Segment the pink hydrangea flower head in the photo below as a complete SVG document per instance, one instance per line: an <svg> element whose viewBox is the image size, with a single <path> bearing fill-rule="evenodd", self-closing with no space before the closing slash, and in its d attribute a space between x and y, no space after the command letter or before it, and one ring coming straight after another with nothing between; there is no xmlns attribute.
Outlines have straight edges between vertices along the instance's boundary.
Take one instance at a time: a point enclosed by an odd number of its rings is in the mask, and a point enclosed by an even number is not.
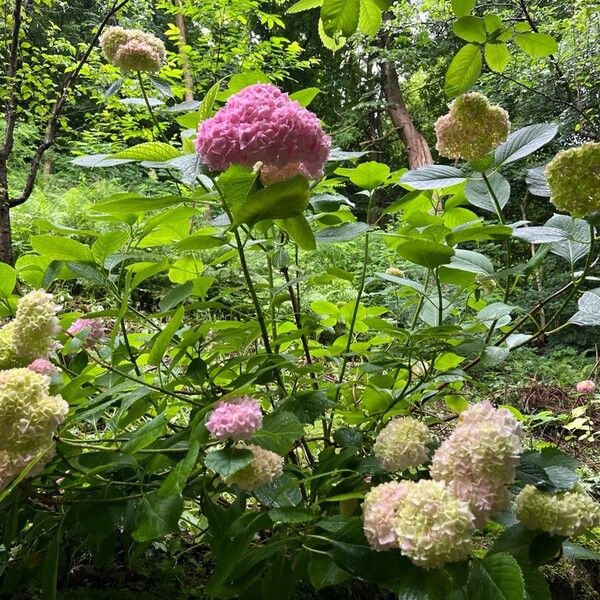
<svg viewBox="0 0 600 600"><path fill-rule="evenodd" d="M222 402L218 403L206 423L206 427L213 436L222 441L229 439L237 441L248 439L262 426L263 420L263 416L258 401L250 397L245 396L230 402Z"/></svg>
<svg viewBox="0 0 600 600"><path fill-rule="evenodd" d="M499 106L490 104L489 100L482 94L475 92L470 92L457 97L452 104L449 113L440 117L434 125L437 137L436 148L442 156L450 158L462 158L466 160L476 160L484 157L496 147L506 140L510 129L510 122L508 113Z"/></svg>
<svg viewBox="0 0 600 600"><path fill-rule="evenodd" d="M57 368L48 360L44 358L38 358L29 364L27 368L39 374L48 376L50 377L56 373L57 373Z"/></svg>
<svg viewBox="0 0 600 600"><path fill-rule="evenodd" d="M590 380L584 380L576 383L576 389L578 393L587 394L594 394L596 386L594 381Z"/></svg>
<svg viewBox="0 0 600 600"><path fill-rule="evenodd" d="M99 318L79 318L68 328L67 333L72 336L76 336L82 332L87 332L86 339L86 344L89 348L93 346L104 338L107 334L106 322Z"/></svg>
<svg viewBox="0 0 600 600"><path fill-rule="evenodd" d="M461 414L457 426L450 436L443 442L435 453L432 461L431 472L433 479L444 482L452 493L468 503L475 518L476 527L483 527L490 515L507 507L510 497L507 488L514 480L516 467L523 449L521 444L522 434L521 425L507 409L495 409L488 400L472 406Z"/></svg>
<svg viewBox="0 0 600 600"><path fill-rule="evenodd" d="M382 551L397 545L397 539L394 527L394 519L398 505L406 493L406 486L404 482L391 481L372 488L365 496L363 506L363 527L365 535L371 547L377 551Z"/></svg>
<svg viewBox="0 0 600 600"><path fill-rule="evenodd" d="M287 94L270 84L255 84L247 87L230 97L226 105L211 118L200 123L196 144L197 152L209 169L222 172L232 165L254 166L261 162L261 173L265 183L281 181L297 174L313 179L321 178L331 147L331 138L324 133L320 122L316 115L289 98Z"/></svg>

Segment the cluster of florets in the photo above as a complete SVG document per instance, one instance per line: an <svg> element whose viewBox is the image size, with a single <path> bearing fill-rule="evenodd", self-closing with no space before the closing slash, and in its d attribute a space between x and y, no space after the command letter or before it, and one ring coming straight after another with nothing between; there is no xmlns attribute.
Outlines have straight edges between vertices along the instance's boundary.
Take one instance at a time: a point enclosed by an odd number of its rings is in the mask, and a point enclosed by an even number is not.
<svg viewBox="0 0 600 600"><path fill-rule="evenodd" d="M551 195L551 202L559 209L569 213L576 217L584 217L600 210L600 143L586 143L579 147L560 151L547 166L545 172Z"/></svg>
<svg viewBox="0 0 600 600"><path fill-rule="evenodd" d="M396 547L416 564L425 568L438 568L449 562L466 559L472 550L472 535L474 528L474 518L466 503L456 498L442 483L429 480L421 480L417 482L407 481L386 483L372 489L366 496L363 508L364 530L370 545L376 550L383 550Z"/></svg>
<svg viewBox="0 0 600 600"><path fill-rule="evenodd" d="M68 406L61 396L51 396L48 390L49 378L26 368L20 368L0 371L0 490L39 453L44 452L36 467L38 471L52 455L53 442L52 437L56 429L63 421L68 411Z"/></svg>
<svg viewBox="0 0 600 600"><path fill-rule="evenodd" d="M227 478L227 483L231 485L235 485L241 489L247 491L255 490L270 483L282 474L283 470L283 459L280 455L253 444L238 444L237 448L247 449L251 451L253 455L251 462Z"/></svg>
<svg viewBox="0 0 600 600"><path fill-rule="evenodd" d="M45 358L38 358L28 365L27 368L38 374L43 375L50 377L59 372L55 365Z"/></svg>
<svg viewBox="0 0 600 600"><path fill-rule="evenodd" d="M427 461L428 453L426 444L431 441L431 435L427 426L419 421L411 417L404 417L391 420L378 434L373 449L380 465L385 469L392 472L405 470L411 467L418 467Z"/></svg>
<svg viewBox="0 0 600 600"><path fill-rule="evenodd" d="M395 522L397 506L406 493L406 484L394 481L390 481L379 485L371 489L365 496L362 508L363 512L363 527L365 535L371 547L379 551L388 549L398 545L395 530Z"/></svg>
<svg viewBox="0 0 600 600"><path fill-rule="evenodd" d="M460 158L471 161L482 158L506 140L510 129L510 122L508 113L499 106L490 104L489 100L483 95L475 92L471 92L457 97L450 107L450 112L438 119L434 126L437 137L436 148L442 156L455 159Z"/></svg>
<svg viewBox="0 0 600 600"><path fill-rule="evenodd" d="M600 525L600 506L579 486L570 491L554 494L542 491L531 485L526 485L514 501L518 518L527 528L545 531L553 535L569 537L580 535L584 532Z"/></svg>
<svg viewBox="0 0 600 600"><path fill-rule="evenodd" d="M107 29L100 38L100 44L106 57L111 63L125 71L141 71L154 72L159 70L164 62L166 53L164 43L154 35L137 29L126 29L116 26Z"/></svg>
<svg viewBox="0 0 600 600"><path fill-rule="evenodd" d="M84 336L87 346L92 347L105 338L107 334L107 326L104 320L99 318L77 318L67 330L68 334L74 337L80 335Z"/></svg>
<svg viewBox="0 0 600 600"><path fill-rule="evenodd" d="M285 180L297 174L312 179L319 179L322 175L324 166L329 156L331 140L324 132L316 115L304 108L276 87L269 84L257 84L247 87L230 97L226 105L213 116L200 124L196 144L197 150L204 164L213 171L222 171L233 165L253 167L259 162L264 184Z"/></svg>
<svg viewBox="0 0 600 600"><path fill-rule="evenodd" d="M0 369L6 369L26 366L36 359L47 356L50 351L54 346L56 337L60 331L59 321L56 315L61 307L55 304L51 295L42 290L35 290L22 297L17 305L15 318L0 329Z"/></svg>
<svg viewBox="0 0 600 600"><path fill-rule="evenodd" d="M594 394L596 387L595 382L591 380L584 380L576 383L576 392L584 394Z"/></svg>
<svg viewBox="0 0 600 600"><path fill-rule="evenodd" d="M258 401L248 396L244 396L234 401L218 403L206 423L206 428L213 436L222 441L229 439L237 441L250 438L256 431L262 427L263 417Z"/></svg>
<svg viewBox="0 0 600 600"><path fill-rule="evenodd" d="M507 487L514 481L516 468L522 450L522 427L507 409L495 409L488 400L472 406L460 415L458 425L448 439L444 441L435 453L432 461L431 472L433 479L444 482L452 493L462 500L468 502L477 527L483 526L491 514L507 508L510 498Z"/></svg>

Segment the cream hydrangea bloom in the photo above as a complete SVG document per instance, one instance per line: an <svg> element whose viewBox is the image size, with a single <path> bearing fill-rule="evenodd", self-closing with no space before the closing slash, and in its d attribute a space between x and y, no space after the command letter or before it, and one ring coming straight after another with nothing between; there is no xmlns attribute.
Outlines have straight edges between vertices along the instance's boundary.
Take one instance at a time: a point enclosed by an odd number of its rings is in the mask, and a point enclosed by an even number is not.
<svg viewBox="0 0 600 600"><path fill-rule="evenodd" d="M474 518L467 504L454 496L442 483L431 480L421 480L417 482L403 482L404 492L396 507L393 523L398 545L404 555L411 559L417 565L426 568L440 568L446 563L466 559L472 551L472 535L474 528Z"/></svg>
<svg viewBox="0 0 600 600"><path fill-rule="evenodd" d="M569 213L576 217L584 217L594 212L600 211L600 143L586 143L579 147L560 151L547 166L545 173L551 193L551 202L559 209Z"/></svg>
<svg viewBox="0 0 600 600"><path fill-rule="evenodd" d="M457 497L469 503L470 508L476 519L475 523L477 527L482 527L493 513L503 510L508 506L510 499L507 487L514 481L516 468L523 449L521 444L522 432L521 425L507 409L495 409L488 400L472 406L461 414L457 425L450 437L443 442L435 453L432 461L431 472L433 479L444 482Z"/></svg>
<svg viewBox="0 0 600 600"><path fill-rule="evenodd" d="M417 467L426 462L428 458L427 443L431 441L431 435L427 426L419 421L411 417L393 418L379 433L373 447L374 454L383 468L389 471L402 471L412 467Z"/></svg>
<svg viewBox="0 0 600 600"><path fill-rule="evenodd" d="M283 459L280 455L253 444L244 444L240 443L236 447L250 450L254 455L252 461L247 465L227 478L227 483L231 485L237 485L240 489L250 491L270 483L282 474L283 468Z"/></svg>
<svg viewBox="0 0 600 600"><path fill-rule="evenodd" d="M515 505L518 518L527 528L543 530L553 535L569 537L580 535L586 531L600 525L600 506L579 486L570 491L554 494L541 491L531 485L526 485L515 499Z"/></svg>
<svg viewBox="0 0 600 600"><path fill-rule="evenodd" d="M111 63L125 71L145 71L152 72L160 70L165 60L166 52L164 44L159 38L150 33L135 29L126 29L117 26L108 28L100 38L100 44L106 57Z"/></svg>
<svg viewBox="0 0 600 600"><path fill-rule="evenodd" d="M0 489L4 486L42 450L48 450L36 467L38 471L53 455L53 435L57 427L63 422L68 410L68 405L61 396L51 396L48 391L50 379L27 368L0 370Z"/></svg>
<svg viewBox="0 0 600 600"><path fill-rule="evenodd" d="M17 304L16 316L12 321L0 328L0 369L7 369L27 366L36 359L47 356L54 344L54 340L60 331L59 321L55 314L62 308L53 302L53 296L42 290L35 290L22 297Z"/></svg>
<svg viewBox="0 0 600 600"><path fill-rule="evenodd" d="M507 139L510 128L509 114L502 108L496 105L491 105L487 97L479 93L471 92L457 97L450 107L450 112L438 119L434 126L437 137L436 148L442 156L455 159L462 158L469 161L479 159L484 157Z"/></svg>

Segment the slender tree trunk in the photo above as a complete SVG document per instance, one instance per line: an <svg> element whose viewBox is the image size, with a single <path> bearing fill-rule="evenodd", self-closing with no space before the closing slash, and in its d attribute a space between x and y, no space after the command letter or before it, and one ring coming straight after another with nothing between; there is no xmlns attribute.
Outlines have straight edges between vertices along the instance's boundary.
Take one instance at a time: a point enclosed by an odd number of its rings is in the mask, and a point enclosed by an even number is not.
<svg viewBox="0 0 600 600"><path fill-rule="evenodd" d="M182 12L177 12L175 15L175 21L179 30L181 46L179 50L184 78L185 94L185 100L190 101L194 99L193 86L193 78L189 58L184 48L187 44L187 36L184 16ZM173 6L178 7L180 3L179 0L173 0Z"/></svg>
<svg viewBox="0 0 600 600"><path fill-rule="evenodd" d="M405 146L408 158L409 168L414 169L433 163L431 152L427 141L415 125L406 108L399 82L398 74L393 66L385 60L382 64L382 82L385 98L387 102L387 109L391 119L398 132L398 134Z"/></svg>
<svg viewBox="0 0 600 600"><path fill-rule="evenodd" d="M12 265L14 261L12 242L12 237L10 215L10 207L6 204L2 204L0 207L0 263L5 263Z"/></svg>

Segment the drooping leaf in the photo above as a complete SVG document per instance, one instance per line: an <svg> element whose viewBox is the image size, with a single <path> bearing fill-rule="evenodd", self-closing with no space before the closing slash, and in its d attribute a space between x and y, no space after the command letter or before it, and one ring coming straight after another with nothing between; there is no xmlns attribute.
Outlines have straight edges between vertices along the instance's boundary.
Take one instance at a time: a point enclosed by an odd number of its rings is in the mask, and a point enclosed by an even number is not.
<svg viewBox="0 0 600 600"><path fill-rule="evenodd" d="M558 131L558 125L550 123L541 123L522 128L510 134L506 142L497 148L495 152L495 163L499 166L507 164L529 155L548 143L555 137Z"/></svg>
<svg viewBox="0 0 600 600"><path fill-rule="evenodd" d="M430 165L406 172L399 181L408 185L414 188L420 190L438 189L447 187L461 183L466 180L465 174L457 168L443 165Z"/></svg>
<svg viewBox="0 0 600 600"><path fill-rule="evenodd" d="M498 203L500 209L503 209L509 201L511 189L508 180L499 173L495 172L490 175L486 176L487 182L482 178L476 177L470 178L465 188L465 195L470 204L499 216L495 201Z"/></svg>
<svg viewBox="0 0 600 600"><path fill-rule="evenodd" d="M139 161L154 161L163 162L180 156L180 151L169 144L162 142L145 142L131 147L112 155L113 159L127 159Z"/></svg>
<svg viewBox="0 0 600 600"><path fill-rule="evenodd" d="M467 588L468 600L524 600L524 586L523 575L517 561L511 555L504 553L499 553L487 556L483 559L475 559L469 577Z"/></svg>
<svg viewBox="0 0 600 600"><path fill-rule="evenodd" d="M424 240L410 240L397 245L396 250L401 257L411 262L425 267L429 269L433 269L442 265L450 263L451 259L454 255L454 251L451 247L441 244Z"/></svg>
<svg viewBox="0 0 600 600"><path fill-rule="evenodd" d="M539 32L526 32L524 33L518 33L515 37L516 44L527 54L533 58L543 58L556 53L558 49L558 45L555 39L549 35Z"/></svg>
<svg viewBox="0 0 600 600"><path fill-rule="evenodd" d="M484 43L486 40L486 30L484 22L482 18L471 16L464 16L457 19L453 24L452 28L455 35L464 40L469 42Z"/></svg>
<svg viewBox="0 0 600 600"><path fill-rule="evenodd" d="M185 312L184 307L180 306L164 329L159 333L153 341L151 350L148 359L148 364L159 366L164 355L175 334L181 325Z"/></svg>
<svg viewBox="0 0 600 600"><path fill-rule="evenodd" d="M262 428L256 432L252 439L252 442L268 450L284 455L293 447L295 441L299 439L303 434L303 427L299 420L293 413L285 411L271 413L264 418Z"/></svg>
<svg viewBox="0 0 600 600"><path fill-rule="evenodd" d="M205 460L205 464L207 468L217 473L226 479L248 465L253 460L253 455L251 451L246 449L230 447L225 448L207 453Z"/></svg>
<svg viewBox="0 0 600 600"><path fill-rule="evenodd" d="M133 539L139 542L145 542L157 539L177 530L178 526L179 518L183 510L184 502L182 496L176 496L160 497L157 492L151 492L138 501L136 512L136 528L132 534Z"/></svg>
<svg viewBox="0 0 600 600"><path fill-rule="evenodd" d="M335 38L337 34L341 34L347 38L356 31L359 22L360 6L360 0L323 0L321 8L321 18L323 25L324 32L328 35Z"/></svg>

